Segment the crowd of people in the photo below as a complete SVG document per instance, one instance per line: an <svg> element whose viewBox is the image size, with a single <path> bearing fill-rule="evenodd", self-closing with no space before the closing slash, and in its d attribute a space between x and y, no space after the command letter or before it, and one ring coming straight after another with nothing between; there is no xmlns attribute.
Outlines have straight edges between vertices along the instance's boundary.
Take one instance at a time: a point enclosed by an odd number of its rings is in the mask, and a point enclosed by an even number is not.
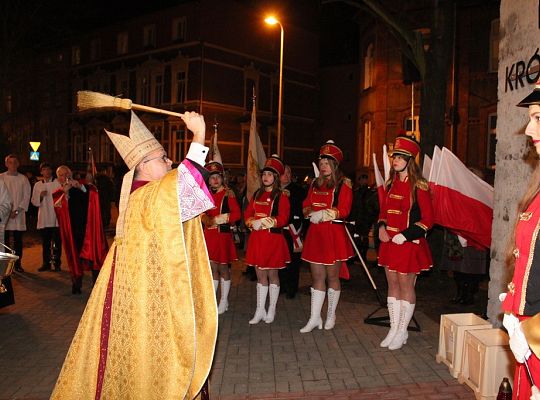
<svg viewBox="0 0 540 400"><path fill-rule="evenodd" d="M368 186L367 175L361 173L353 183L340 169L344 153L332 140L321 146L317 160L319 174L305 185L294 181L290 167L276 154L269 157L260 172L260 188L248 199L245 174L229 175L220 161L206 159L204 118L196 113L186 113L181 117L195 136L185 160L174 170L163 148L133 112L129 136L106 132L130 170L125 174L117 203L116 235L110 249L103 230L112 222L110 207L115 191L111 180L104 174L76 178L68 166L60 165L54 179L52 165L43 162L40 167L41 178L31 187L28 177L18 172L19 162L16 154L5 157L7 172L0 175L0 200L7 196L11 208L0 221L19 258L15 270L23 274L23 235L29 203L38 208L37 227L41 234L43 250L40 272L61 270L62 250L72 279L72 294L80 294L85 269L91 271L94 287L51 398L85 398L89 389L94 395L115 398L148 392L149 396L194 398L204 387L212 359L217 333L217 317L235 306L229 302L232 263L238 260L238 249L245 249L245 265L254 271L256 279L256 302L250 324L271 323L276 319L279 294L293 300L298 290L300 264L309 264L311 304L309 318L299 332L305 335L316 329L332 330L338 323L336 313L341 295L341 278L348 276L348 265L355 256L366 260L369 247L374 242L388 285L387 305L391 329L379 345L395 351L407 343L409 323L416 307L415 285L418 274L433 267L433 260L426 237L434 222L429 186L416 162L421 149L414 137L398 136L393 146L390 176L381 205L374 189ZM514 291L523 278L519 277L517 248L515 283L505 300L505 310L518 316L511 321L506 318L515 346L517 336L524 341L536 319L523 322L534 309L523 311ZM537 190L523 201L522 210L535 206ZM530 352L523 351L517 357L536 368ZM464 297L463 286L458 285L458 296ZM522 226L518 223L515 236L519 238ZM327 307L324 322L322 308L326 301Z"/></svg>

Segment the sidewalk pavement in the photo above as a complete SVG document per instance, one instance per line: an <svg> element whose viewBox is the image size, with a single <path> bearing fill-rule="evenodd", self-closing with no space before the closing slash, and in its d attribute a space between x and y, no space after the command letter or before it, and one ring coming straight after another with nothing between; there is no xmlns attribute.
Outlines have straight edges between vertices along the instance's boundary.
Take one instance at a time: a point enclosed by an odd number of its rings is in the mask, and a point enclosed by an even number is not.
<svg viewBox="0 0 540 400"><path fill-rule="evenodd" d="M298 330L308 321L310 310L309 273L306 267L302 268L300 293L293 300L281 296L278 302L276 318L272 324L260 323L256 325L247 324L255 309L255 284L242 276L243 263L233 264L233 282L229 299L229 310L219 318L219 334L214 363L210 378L210 392L212 400L271 399L413 399L474 399L473 392L450 376L446 365L434 362L438 345L439 325L423 313L421 303L415 315L423 332L410 332L408 342L401 350L391 351L379 347L379 343L386 334L387 328L364 324L363 319L378 306L373 295L365 296L371 289L359 268L351 269L352 283L345 283L337 313L337 322L333 331L317 330L303 335ZM0 396L0 400L14 399L39 400L49 398L89 294L90 277L86 275L82 295L71 295L71 284L67 271L38 273L37 268L41 265L39 244L24 250L23 266L27 272L13 276L16 304L0 310Z"/></svg>

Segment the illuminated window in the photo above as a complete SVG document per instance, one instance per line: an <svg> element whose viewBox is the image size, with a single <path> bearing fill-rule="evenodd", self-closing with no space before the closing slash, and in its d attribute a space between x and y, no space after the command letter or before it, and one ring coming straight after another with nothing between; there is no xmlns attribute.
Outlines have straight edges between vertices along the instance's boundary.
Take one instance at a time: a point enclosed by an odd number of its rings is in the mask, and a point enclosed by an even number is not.
<svg viewBox="0 0 540 400"><path fill-rule="evenodd" d="M364 137L363 166L368 168L371 164L371 142L372 128L372 124L370 120L368 120L364 122Z"/></svg>

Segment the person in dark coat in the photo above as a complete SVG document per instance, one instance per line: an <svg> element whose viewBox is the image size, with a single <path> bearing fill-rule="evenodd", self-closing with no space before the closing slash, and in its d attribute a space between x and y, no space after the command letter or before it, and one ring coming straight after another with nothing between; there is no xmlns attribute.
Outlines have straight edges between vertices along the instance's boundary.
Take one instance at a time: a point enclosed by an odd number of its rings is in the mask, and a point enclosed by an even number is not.
<svg viewBox="0 0 540 400"><path fill-rule="evenodd" d="M290 209L290 216L287 229L284 230L285 237L288 245L291 258L291 262L283 269L279 270L279 276L282 287L287 299L294 298L298 290L300 266L302 261L301 259L303 222L303 218L302 203L306 196L306 191L299 185L292 181L291 171L290 167L286 164L284 174L280 176L281 188L289 193Z"/></svg>

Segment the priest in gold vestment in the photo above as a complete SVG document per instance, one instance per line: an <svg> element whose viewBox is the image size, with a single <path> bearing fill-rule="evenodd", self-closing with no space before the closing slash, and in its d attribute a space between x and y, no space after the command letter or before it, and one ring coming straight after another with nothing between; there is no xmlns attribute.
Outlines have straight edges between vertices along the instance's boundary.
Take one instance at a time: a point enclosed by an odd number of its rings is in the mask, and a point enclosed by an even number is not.
<svg viewBox="0 0 540 400"><path fill-rule="evenodd" d="M186 158L177 169L171 170L171 162L160 144L138 118L132 112L129 136L106 132L130 169L124 178L116 236L88 302L66 358L51 399L142 399L193 399L199 397L201 389L210 371L217 334L217 310L211 273L199 215L214 206L204 182L204 163L208 149L204 147L205 125L202 115L192 112L183 114L183 119L188 129L194 133L193 141Z"/></svg>

